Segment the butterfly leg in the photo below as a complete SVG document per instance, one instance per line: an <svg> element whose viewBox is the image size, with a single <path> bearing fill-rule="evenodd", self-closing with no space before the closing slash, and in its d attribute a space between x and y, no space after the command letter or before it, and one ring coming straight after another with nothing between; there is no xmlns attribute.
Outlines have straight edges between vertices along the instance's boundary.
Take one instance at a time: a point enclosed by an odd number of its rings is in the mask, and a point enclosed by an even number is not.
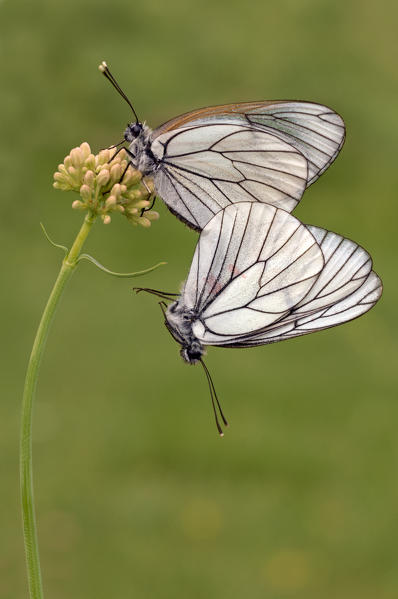
<svg viewBox="0 0 398 599"><path fill-rule="evenodd" d="M122 183L122 181L128 169L131 165L131 162L128 162L120 178L119 183Z"/></svg>
<svg viewBox="0 0 398 599"><path fill-rule="evenodd" d="M117 155L123 150L131 157L129 158L135 158L135 156L128 148L124 147L120 147L108 161L108 163L112 162ZM112 146L117 148L118 143L116 146ZM111 145L111 148L108 149L112 149L112 147Z"/></svg>
<svg viewBox="0 0 398 599"><path fill-rule="evenodd" d="M119 183L122 183L124 177L127 171L130 166L134 166L132 160L135 159L135 155L126 147L120 147L115 153L108 161L109 164L116 156L119 152L123 150L127 153L130 158L120 178ZM152 200L151 206L148 208L142 208L140 216L143 216L144 212L152 209L155 203L156 197L152 190L151 191L143 178L142 183L146 189Z"/></svg>
<svg viewBox="0 0 398 599"><path fill-rule="evenodd" d="M155 203L156 199L156 196L153 191L151 191L145 181L145 179L142 179L142 183L146 189L149 194L150 199L152 199L152 202L150 206L146 208L142 208L142 209L140 214L141 218L146 211L150 211L153 207Z"/></svg>
<svg viewBox="0 0 398 599"><path fill-rule="evenodd" d="M135 158L135 156L129 149L125 147L120 147L115 153L108 161L108 164L114 160L114 159L120 151L124 150L132 160ZM119 180L119 183L121 183L129 167L130 166L134 166L131 159L127 164Z"/></svg>
<svg viewBox="0 0 398 599"><path fill-rule="evenodd" d="M123 139L123 140L106 148L102 148L100 151L113 149L118 147L122 144L125 143L125 139Z"/></svg>
<svg viewBox="0 0 398 599"><path fill-rule="evenodd" d="M127 171L130 166L134 167L132 160L133 159L135 159L135 155L127 148L126 149L125 147L121 149L124 149L130 158L130 160L127 164L124 171L123 172L121 177L119 183L121 183Z"/></svg>
<svg viewBox="0 0 398 599"><path fill-rule="evenodd" d="M143 216L145 212L150 211L153 207L155 203L156 199L156 195L154 194L152 194L151 197L153 198L152 201L151 205L149 207L143 208L141 210L140 217L142 217Z"/></svg>

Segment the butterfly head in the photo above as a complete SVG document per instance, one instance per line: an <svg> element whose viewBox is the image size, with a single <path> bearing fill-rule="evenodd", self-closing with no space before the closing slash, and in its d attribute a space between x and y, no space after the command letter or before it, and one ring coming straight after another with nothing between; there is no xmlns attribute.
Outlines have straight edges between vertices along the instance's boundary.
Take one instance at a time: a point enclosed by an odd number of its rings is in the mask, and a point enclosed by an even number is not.
<svg viewBox="0 0 398 599"><path fill-rule="evenodd" d="M124 132L124 138L126 141L131 143L141 135L144 129L144 128L143 124L137 121L138 122L132 122L128 124Z"/></svg>
<svg viewBox="0 0 398 599"><path fill-rule="evenodd" d="M165 324L170 333L177 342L181 345L180 354L183 360L190 365L194 365L200 363L206 375L208 383L217 429L221 437L224 435L218 418L216 406L218 408L221 419L225 426L228 426L219 402L212 378L202 358L205 352L205 348L201 342L194 334L193 329L195 322L198 323L198 314L193 309L189 309L179 300L172 302L168 307L164 302L160 302L161 309L165 317ZM164 294L165 299L172 299Z"/></svg>
<svg viewBox="0 0 398 599"><path fill-rule="evenodd" d="M184 361L192 365L196 364L197 362L201 361L202 356L204 355L204 349L201 343L196 339L192 339L190 343L186 345L183 345L180 351L180 354Z"/></svg>

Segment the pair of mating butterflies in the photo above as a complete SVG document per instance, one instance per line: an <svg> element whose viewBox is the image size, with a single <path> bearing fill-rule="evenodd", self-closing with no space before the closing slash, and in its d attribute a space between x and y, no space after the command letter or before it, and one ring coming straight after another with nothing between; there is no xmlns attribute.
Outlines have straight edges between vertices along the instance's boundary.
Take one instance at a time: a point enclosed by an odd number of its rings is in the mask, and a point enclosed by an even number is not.
<svg viewBox="0 0 398 599"><path fill-rule="evenodd" d="M250 347L279 341L337 325L362 315L376 303L382 292L381 280L373 271L371 258L365 250L353 241L318 227L304 225L290 213L300 200L304 192L333 162L344 143L345 129L341 117L329 108L315 103L287 101L240 103L200 109L175 118L153 131L139 121L131 104L104 63L99 67L133 109L136 121L128 125L124 135L131 164L145 175L153 177L156 192L175 215L190 227L201 232L188 276L180 295L145 289L173 303L168 306L162 302L166 327L180 345L182 358L191 365L201 361L208 379L218 430L222 434L215 408L216 403L225 422L209 373L202 360L205 346Z"/></svg>

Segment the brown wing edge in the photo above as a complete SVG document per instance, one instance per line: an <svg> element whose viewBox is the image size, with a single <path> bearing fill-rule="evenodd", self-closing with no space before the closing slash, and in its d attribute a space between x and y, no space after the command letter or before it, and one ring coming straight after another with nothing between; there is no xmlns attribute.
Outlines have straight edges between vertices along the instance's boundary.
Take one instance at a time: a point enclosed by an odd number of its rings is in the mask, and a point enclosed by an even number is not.
<svg viewBox="0 0 398 599"><path fill-rule="evenodd" d="M232 113L243 114L248 110L252 110L266 106L286 102L285 100L280 100L276 101L268 101L246 102L226 104L201 108L180 115L170 120L163 124L154 131L154 138L164 133L181 127L190 122L206 116L223 114L227 115Z"/></svg>
<svg viewBox="0 0 398 599"><path fill-rule="evenodd" d="M337 114L342 118L341 115L334 110L323 104L307 100L271 100L269 101L261 101L241 102L204 107L180 115L164 123L154 130L153 134L153 138L167 132L181 127L190 122L207 116L214 115L245 114L248 111L254 110L258 108L285 103L313 104L322 106Z"/></svg>

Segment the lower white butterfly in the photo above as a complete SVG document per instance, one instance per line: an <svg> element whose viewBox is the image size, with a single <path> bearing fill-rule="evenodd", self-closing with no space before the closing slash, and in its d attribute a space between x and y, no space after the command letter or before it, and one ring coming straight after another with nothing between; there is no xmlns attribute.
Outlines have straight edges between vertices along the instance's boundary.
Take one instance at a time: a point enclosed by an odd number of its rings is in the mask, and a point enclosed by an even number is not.
<svg viewBox="0 0 398 599"><path fill-rule="evenodd" d="M219 405L210 376L202 360L206 345L229 347L248 347L276 342L341 324L358 317L374 306L382 294L382 282L373 270L371 256L356 243L337 234L314 226L306 226L288 212L266 204L243 202L229 206L214 216L202 231L195 252L188 277L177 300L171 294L144 289L174 303L167 307L162 301L166 327L180 345L182 358L191 365L201 361L208 378L215 413L215 402ZM217 429L222 433L216 414Z"/></svg>

